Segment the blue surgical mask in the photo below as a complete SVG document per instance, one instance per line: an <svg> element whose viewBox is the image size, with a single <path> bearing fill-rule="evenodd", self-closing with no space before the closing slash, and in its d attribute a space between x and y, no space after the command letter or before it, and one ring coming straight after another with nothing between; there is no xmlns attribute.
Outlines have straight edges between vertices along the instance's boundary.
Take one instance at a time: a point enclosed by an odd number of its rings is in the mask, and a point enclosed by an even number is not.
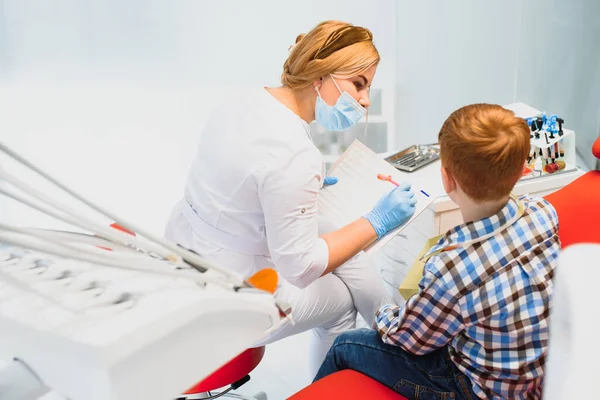
<svg viewBox="0 0 600 400"><path fill-rule="evenodd" d="M341 94L334 106L328 105L322 98L318 89L319 88L315 88L318 94L315 109L315 117L317 122L322 126L329 131L343 131L348 129L355 125L366 113L366 109L361 105L350 95L346 92L342 92L332 76L331 78Z"/></svg>

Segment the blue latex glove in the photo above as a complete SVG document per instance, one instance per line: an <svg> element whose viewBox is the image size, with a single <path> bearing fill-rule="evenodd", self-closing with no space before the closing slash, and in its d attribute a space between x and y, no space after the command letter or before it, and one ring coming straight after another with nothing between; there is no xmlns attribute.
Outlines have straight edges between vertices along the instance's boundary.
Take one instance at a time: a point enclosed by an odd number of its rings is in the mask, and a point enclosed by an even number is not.
<svg viewBox="0 0 600 400"><path fill-rule="evenodd" d="M339 178L331 176L326 176L323 181L324 185L333 185L337 183Z"/></svg>
<svg viewBox="0 0 600 400"><path fill-rule="evenodd" d="M399 226L409 220L415 212L415 205L417 201L415 196L411 189L410 184L406 183L401 183L400 185L385 195L381 197L372 210L364 216L371 224L375 230L379 239L391 230Z"/></svg>

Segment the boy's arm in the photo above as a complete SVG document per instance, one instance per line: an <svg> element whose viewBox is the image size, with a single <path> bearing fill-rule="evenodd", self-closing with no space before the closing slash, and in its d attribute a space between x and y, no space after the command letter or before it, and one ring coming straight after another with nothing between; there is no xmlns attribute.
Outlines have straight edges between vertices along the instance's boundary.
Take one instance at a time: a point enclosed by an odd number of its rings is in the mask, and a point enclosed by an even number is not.
<svg viewBox="0 0 600 400"><path fill-rule="evenodd" d="M403 307L388 305L384 306L376 313L376 327L381 337L383 342L401 347L405 350L418 355L426 354L447 344L464 326L460 311L458 300L440 279L426 268L424 274L419 284L421 290L409 299Z"/></svg>

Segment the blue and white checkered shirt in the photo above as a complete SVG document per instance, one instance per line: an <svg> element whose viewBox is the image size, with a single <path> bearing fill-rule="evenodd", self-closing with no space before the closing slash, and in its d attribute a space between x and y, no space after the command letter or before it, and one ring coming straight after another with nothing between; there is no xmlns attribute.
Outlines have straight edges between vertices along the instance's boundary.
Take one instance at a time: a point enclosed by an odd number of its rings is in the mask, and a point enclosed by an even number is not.
<svg viewBox="0 0 600 400"><path fill-rule="evenodd" d="M506 399L541 399L544 361L547 352L549 331L548 322L553 286L552 280L560 247L557 213L548 202L540 198L523 197L519 199L524 207L523 215L507 228L486 239L481 237L499 229L519 213L518 202L512 198L500 212L486 219L460 225L447 232L425 256L432 256L426 263L417 294L411 297L403 307L388 305L378 311L376 321L383 342L399 346L412 353L420 355L448 345L448 352L453 362L472 382L474 392L481 398Z"/></svg>

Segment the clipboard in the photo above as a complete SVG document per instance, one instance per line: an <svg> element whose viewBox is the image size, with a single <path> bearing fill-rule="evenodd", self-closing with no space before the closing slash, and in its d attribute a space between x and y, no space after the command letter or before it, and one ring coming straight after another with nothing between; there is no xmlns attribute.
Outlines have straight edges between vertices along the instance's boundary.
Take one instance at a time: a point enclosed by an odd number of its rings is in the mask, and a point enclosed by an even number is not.
<svg viewBox="0 0 600 400"><path fill-rule="evenodd" d="M364 252L371 254L378 250L408 225L438 197L438 193L426 186L427 182L421 182L409 173L398 170L358 140L355 140L338 159L331 168L329 174L338 178L338 183L324 188L320 191L318 205L320 215L328 219L333 228L339 229L360 218L372 209L381 197L396 187L389 182L377 179L378 174L390 175L398 182L406 182L410 183L417 199L416 210L412 218L404 224L392 231L366 248Z"/></svg>

